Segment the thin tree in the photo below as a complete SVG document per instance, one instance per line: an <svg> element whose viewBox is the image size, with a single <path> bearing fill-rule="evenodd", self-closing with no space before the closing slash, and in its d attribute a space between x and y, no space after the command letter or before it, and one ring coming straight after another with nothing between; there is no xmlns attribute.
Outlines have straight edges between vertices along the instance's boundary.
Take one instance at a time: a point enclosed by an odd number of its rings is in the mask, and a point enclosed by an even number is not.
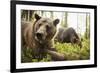
<svg viewBox="0 0 100 73"><path fill-rule="evenodd" d="M50 11L51 16L50 16L52 20L53 18L53 11Z"/></svg>
<svg viewBox="0 0 100 73"><path fill-rule="evenodd" d="M67 27L68 27L68 23L67 22L68 18L68 14L69 13L65 12L65 19L64 17L65 21L64 26Z"/></svg>
<svg viewBox="0 0 100 73"><path fill-rule="evenodd" d="M67 24L68 17L68 13L66 12L65 11L62 15L62 19L61 24L64 28L68 27L68 22Z"/></svg>
<svg viewBox="0 0 100 73"><path fill-rule="evenodd" d="M87 40L88 37L88 14L86 14L86 33L85 36Z"/></svg>

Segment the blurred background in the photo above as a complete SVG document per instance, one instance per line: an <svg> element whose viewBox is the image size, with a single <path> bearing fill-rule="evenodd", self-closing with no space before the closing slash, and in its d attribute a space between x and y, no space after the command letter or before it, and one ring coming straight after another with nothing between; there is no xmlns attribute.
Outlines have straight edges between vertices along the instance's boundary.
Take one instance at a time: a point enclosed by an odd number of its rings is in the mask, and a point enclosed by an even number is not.
<svg viewBox="0 0 100 73"><path fill-rule="evenodd" d="M24 21L34 21L34 14L36 13L41 16L43 17L47 17L52 19L56 19L56 18L60 19L60 23L58 24L57 29L59 29L61 27L66 28L73 27L80 37L83 36L87 37L85 38L90 37L90 14L88 13L82 13L76 12L78 13L72 12L61 12L47 11L41 11L27 10L21 10L22 14L21 12L21 19Z"/></svg>

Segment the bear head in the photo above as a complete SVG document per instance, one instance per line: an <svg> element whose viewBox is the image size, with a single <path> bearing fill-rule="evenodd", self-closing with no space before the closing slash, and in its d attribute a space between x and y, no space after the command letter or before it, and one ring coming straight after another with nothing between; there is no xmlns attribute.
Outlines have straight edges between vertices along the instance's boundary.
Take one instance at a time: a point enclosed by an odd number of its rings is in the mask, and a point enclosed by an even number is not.
<svg viewBox="0 0 100 73"><path fill-rule="evenodd" d="M49 18L45 18L41 17L37 14L35 14L35 18L36 20L34 25L34 29L35 35L34 35L36 40L40 43L42 44L51 40L54 36L56 32L56 27L59 22L59 19L57 19L53 20Z"/></svg>

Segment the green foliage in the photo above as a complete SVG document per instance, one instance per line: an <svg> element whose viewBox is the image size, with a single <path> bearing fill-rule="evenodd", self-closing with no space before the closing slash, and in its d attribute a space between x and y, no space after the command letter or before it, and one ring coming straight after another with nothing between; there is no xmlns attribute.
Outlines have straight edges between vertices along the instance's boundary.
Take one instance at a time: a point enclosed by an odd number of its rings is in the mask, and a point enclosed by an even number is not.
<svg viewBox="0 0 100 73"><path fill-rule="evenodd" d="M47 54L47 57L42 59L42 60L39 61L40 62L46 62L51 61L51 56ZM38 62L38 61L38 59L32 59L32 62Z"/></svg>
<svg viewBox="0 0 100 73"><path fill-rule="evenodd" d="M59 53L64 53L67 60L84 60L89 59L90 55L90 45L89 47L90 43L88 38L88 40L84 39L82 43L82 48L81 48L76 44L72 45L71 43L66 43L62 44L57 42L55 45L55 46Z"/></svg>
<svg viewBox="0 0 100 73"><path fill-rule="evenodd" d="M82 44L82 48L80 48L77 44L73 44L73 45L70 43L62 43L64 44L57 42L55 43L54 46L57 50L57 52L64 54L66 58L66 60L86 60L90 58L90 40L88 39L83 38ZM52 61L51 58L51 56L47 54L47 57L42 59L43 60L38 61L37 59L32 59L32 53L31 55L32 51L33 50L27 49L26 52L26 56L25 54L23 55L22 53L23 58L22 56L23 62L47 62Z"/></svg>
<svg viewBox="0 0 100 73"><path fill-rule="evenodd" d="M32 49L26 48L22 48L21 53L21 61L22 63L25 62L23 63L28 62L32 62Z"/></svg>

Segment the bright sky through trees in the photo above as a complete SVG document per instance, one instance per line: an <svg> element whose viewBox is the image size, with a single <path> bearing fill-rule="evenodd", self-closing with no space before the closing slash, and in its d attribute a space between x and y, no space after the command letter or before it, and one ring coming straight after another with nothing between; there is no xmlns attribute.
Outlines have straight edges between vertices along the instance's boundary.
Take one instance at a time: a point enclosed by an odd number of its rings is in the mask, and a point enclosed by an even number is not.
<svg viewBox="0 0 100 73"><path fill-rule="evenodd" d="M53 20L58 18L60 21L60 22L57 26L57 28L63 27L67 28L71 27L75 29L75 30L78 34L83 35L86 33L84 32L88 33L89 32L90 24L90 14L89 13L85 13L73 12L63 12L57 11L59 12L49 11L29 11L25 10L27 11L23 11L23 14L24 18L30 20L29 17L30 16L32 16L33 17L32 21L33 19L34 21L34 14L36 13L41 16L44 17L50 18L53 19ZM31 12L31 14L28 13Z"/></svg>

